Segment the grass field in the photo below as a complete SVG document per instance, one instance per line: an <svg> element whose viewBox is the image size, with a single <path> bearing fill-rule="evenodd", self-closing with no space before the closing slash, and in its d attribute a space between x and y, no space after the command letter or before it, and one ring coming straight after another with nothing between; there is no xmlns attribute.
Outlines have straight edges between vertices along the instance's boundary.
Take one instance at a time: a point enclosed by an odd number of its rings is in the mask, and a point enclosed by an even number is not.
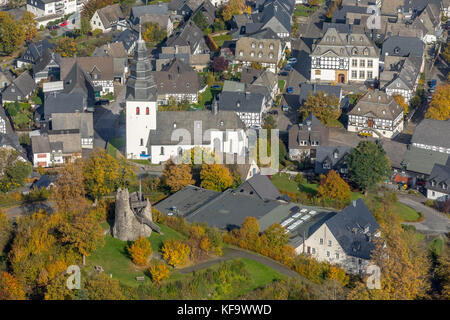
<svg viewBox="0 0 450 320"><path fill-rule="evenodd" d="M443 248L443 241L439 238L434 238L429 245L429 249L437 255L441 255Z"/></svg>
<svg viewBox="0 0 450 320"><path fill-rule="evenodd" d="M107 274L112 274L113 278L118 280L122 283L129 286L137 286L143 282L136 282L136 276L145 276L145 281L151 281L149 277L145 275L143 270L134 266L129 257L126 248L128 246L129 242L116 239L107 234L105 237L105 244L102 248L98 248L91 256L86 259L89 266L100 265ZM153 251L154 252L158 252L162 246L163 242L167 239L184 239L184 236L169 227L163 225L159 225L164 235L158 234L154 231L149 238ZM107 225L103 224L102 227L108 229Z"/></svg>
<svg viewBox="0 0 450 320"><path fill-rule="evenodd" d="M283 92L285 84L285 80L278 80L278 85L280 92Z"/></svg>
<svg viewBox="0 0 450 320"><path fill-rule="evenodd" d="M216 43L218 47L222 47L223 43L226 41L231 41L232 39L232 35L226 34L225 35L221 35L215 36L212 37Z"/></svg>
<svg viewBox="0 0 450 320"><path fill-rule="evenodd" d="M121 138L113 138L108 142L107 149L108 154L115 158L117 158L120 147L121 148L125 146L125 139Z"/></svg>
<svg viewBox="0 0 450 320"><path fill-rule="evenodd" d="M410 207L406 205L399 202L395 202L395 213L399 216L402 221L416 221L420 217L419 213Z"/></svg>

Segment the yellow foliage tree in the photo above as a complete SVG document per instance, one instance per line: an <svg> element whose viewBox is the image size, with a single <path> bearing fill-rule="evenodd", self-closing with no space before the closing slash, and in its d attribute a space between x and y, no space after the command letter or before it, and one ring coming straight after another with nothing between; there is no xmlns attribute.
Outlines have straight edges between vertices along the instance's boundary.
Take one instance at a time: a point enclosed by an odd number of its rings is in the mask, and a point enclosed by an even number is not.
<svg viewBox="0 0 450 320"><path fill-rule="evenodd" d="M77 50L75 41L71 38L67 37L65 37L58 40L56 45L55 50L56 53L60 53L62 57L73 57Z"/></svg>
<svg viewBox="0 0 450 320"><path fill-rule="evenodd" d="M0 272L0 300L25 300L25 293L23 288L19 281L15 277L10 274L6 272Z"/></svg>
<svg viewBox="0 0 450 320"><path fill-rule="evenodd" d="M231 20L234 15L242 14L244 9L245 9L245 1L243 0L230 0L227 5L223 8L222 14L224 21L228 21Z"/></svg>
<svg viewBox="0 0 450 320"><path fill-rule="evenodd" d="M217 191L221 192L230 187L233 183L233 178L229 170L225 166L218 164L203 164L202 169L200 173L201 183L201 187L208 189Z"/></svg>
<svg viewBox="0 0 450 320"><path fill-rule="evenodd" d="M345 270L337 266L334 265L329 268L329 269L326 276L328 278L326 279L334 280L338 281L340 284L344 286L348 284L349 282L349 278L346 274Z"/></svg>
<svg viewBox="0 0 450 320"><path fill-rule="evenodd" d="M318 191L318 197L322 200L329 200L336 201L342 204L346 204L350 201L351 197L351 193L349 185L342 179L338 173L333 170L331 170L328 174L323 184L319 186Z"/></svg>
<svg viewBox="0 0 450 320"><path fill-rule="evenodd" d="M25 39L28 43L38 35L38 31L36 25L35 16L32 12L26 11L25 11L22 18L19 21L19 23L22 27L24 31Z"/></svg>
<svg viewBox="0 0 450 320"><path fill-rule="evenodd" d="M140 266L144 266L148 263L148 259L152 253L152 249L149 241L145 238L141 236L135 241L134 241L130 247L128 247L128 251L132 259L133 263Z"/></svg>
<svg viewBox="0 0 450 320"><path fill-rule="evenodd" d="M394 100L396 101L398 105L402 107L404 110L404 114L407 114L408 110L408 105L405 101L404 97L402 95L396 94L397 95L393 95Z"/></svg>
<svg viewBox="0 0 450 320"><path fill-rule="evenodd" d="M157 283L158 285L162 281L169 278L170 271L168 266L164 262L160 262L154 261L148 270L151 276L153 282Z"/></svg>
<svg viewBox="0 0 450 320"><path fill-rule="evenodd" d="M450 84L446 84L437 87L430 102L430 105L424 117L437 120L445 120L450 119Z"/></svg>
<svg viewBox="0 0 450 320"><path fill-rule="evenodd" d="M314 114L321 122L327 125L331 123L339 118L342 112L340 105L339 99L334 95L326 95L323 91L319 91L313 95L312 91L304 103L303 107L299 109L299 112L304 119L309 116L310 113Z"/></svg>
<svg viewBox="0 0 450 320"><path fill-rule="evenodd" d="M178 191L186 186L190 184L194 184L196 182L192 179L191 166L183 163L183 164L175 165L171 159L167 163L163 172L163 180L165 184L169 187L172 192Z"/></svg>
<svg viewBox="0 0 450 320"><path fill-rule="evenodd" d="M190 247L179 240L170 239L164 242L162 249L163 257L170 265L174 266L178 266L183 265L187 261L190 251Z"/></svg>

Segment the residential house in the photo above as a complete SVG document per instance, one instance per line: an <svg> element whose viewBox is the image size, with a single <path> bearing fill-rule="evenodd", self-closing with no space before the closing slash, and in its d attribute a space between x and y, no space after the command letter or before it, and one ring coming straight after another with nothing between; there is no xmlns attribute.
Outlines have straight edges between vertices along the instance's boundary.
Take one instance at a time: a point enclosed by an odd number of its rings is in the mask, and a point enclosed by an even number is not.
<svg viewBox="0 0 450 320"><path fill-rule="evenodd" d="M280 192L276 188L267 176L258 174L254 174L251 178L247 180L243 183L236 189L236 193L249 196L253 196L258 198L262 200L279 200L282 196Z"/></svg>
<svg viewBox="0 0 450 320"><path fill-rule="evenodd" d="M165 30L168 37L173 33L173 23L172 18L169 11L167 3L157 3L159 4L131 7L130 20L135 26L140 24L142 25L149 22L156 23L164 30Z"/></svg>
<svg viewBox="0 0 450 320"><path fill-rule="evenodd" d="M93 57L98 56L109 56L113 58L114 72L114 81L121 82L119 83L124 84L126 80L126 75L128 72L128 54L124 47L122 42L117 42L113 43L109 43L102 46L96 48L92 54Z"/></svg>
<svg viewBox="0 0 450 320"><path fill-rule="evenodd" d="M350 152L351 148L347 146L319 146L316 150L316 156L314 166L314 172L319 175L322 174L326 175L330 170L334 170L344 176L348 173L348 168L345 159L346 155Z"/></svg>
<svg viewBox="0 0 450 320"><path fill-rule="evenodd" d="M21 57L16 60L16 64L17 68L19 68L30 65L35 64L44 54L47 50L48 49L52 50L55 46L54 44L49 43L47 39L45 39L38 42L34 42L29 45L24 53Z"/></svg>
<svg viewBox="0 0 450 320"><path fill-rule="evenodd" d="M13 81L10 85L3 90L1 94L2 98L2 103L3 105L8 102L22 101L28 99L36 88L36 83L27 71L26 71L21 74L15 79Z"/></svg>
<svg viewBox="0 0 450 320"><path fill-rule="evenodd" d="M127 53L129 55L133 52L135 48L136 42L138 39L138 32L132 29L127 29L123 31L118 35L113 35L113 41L114 43L121 42Z"/></svg>
<svg viewBox="0 0 450 320"><path fill-rule="evenodd" d="M374 90L366 93L358 102L348 114L349 117L347 130L351 132L356 132L363 135L373 136L377 138L393 138L403 130L404 121L403 108L397 104L393 97L388 96L386 93L378 90Z"/></svg>
<svg viewBox="0 0 450 320"><path fill-rule="evenodd" d="M261 127L263 123L263 115L268 109L266 103L266 98L263 94L246 91L247 92L229 91L223 91L219 96L218 101L214 101L213 104L218 103L218 110L224 111L235 112L238 117L245 123L246 127Z"/></svg>
<svg viewBox="0 0 450 320"><path fill-rule="evenodd" d="M440 202L450 200L450 158L445 165L437 164L434 165L430 175L426 184L427 194L427 198L430 199L440 201Z"/></svg>
<svg viewBox="0 0 450 320"><path fill-rule="evenodd" d="M0 92L5 88L11 84L13 80L13 77L9 70L2 70L0 67Z"/></svg>
<svg viewBox="0 0 450 320"><path fill-rule="evenodd" d="M93 149L94 136L93 119L93 113L79 112L73 113L55 113L51 114L51 129L56 131L71 130L78 130L80 134L81 142L81 147L84 149Z"/></svg>
<svg viewBox="0 0 450 320"><path fill-rule="evenodd" d="M203 31L200 30L192 20L189 20L180 28L172 34L170 38L167 39L166 44L167 47L184 46L190 46L190 55L195 55L205 53L209 53L209 48L208 50L205 43Z"/></svg>
<svg viewBox="0 0 450 320"><path fill-rule="evenodd" d="M157 84L158 100L158 104L167 104L171 97L178 103L186 101L190 103L197 103L198 99L198 95L200 88L200 78L199 74L186 64L178 59L176 58L167 65L163 67L161 71L155 71L153 75Z"/></svg>
<svg viewBox="0 0 450 320"><path fill-rule="evenodd" d="M311 56L311 81L335 82L340 83L373 81L379 78L379 50L373 42L364 34L354 34L340 33L334 28L329 28L321 40L317 43L313 45Z"/></svg>
<svg viewBox="0 0 450 320"><path fill-rule="evenodd" d="M103 32L109 32L117 30L121 31L126 29L125 17L121 9L119 4L115 3L117 4L110 5L97 10L92 17L90 21L91 26L92 30L99 29Z"/></svg>
<svg viewBox="0 0 450 320"><path fill-rule="evenodd" d="M202 13L205 18L207 22L211 25L215 22L216 14L216 7L208 0L204 0L201 4L194 12L192 15L193 18L197 13Z"/></svg>
<svg viewBox="0 0 450 320"><path fill-rule="evenodd" d="M70 14L76 12L77 0L27 0L26 10L34 14L36 18L51 15L58 14L62 16Z"/></svg>
<svg viewBox="0 0 450 320"><path fill-rule="evenodd" d="M20 144L19 139L17 134L14 130L6 113L4 108L0 106L0 147L4 148L13 149L19 152L24 160L26 159L26 154L21 145Z"/></svg>
<svg viewBox="0 0 450 320"><path fill-rule="evenodd" d="M248 157L239 157L236 155L234 160L232 164L227 164L227 166L231 172L237 172L241 178L242 181L246 181L250 179L256 175L261 175L261 170L258 165L256 161L247 156ZM227 160L227 155L225 153L225 160ZM224 155L222 153L222 158Z"/></svg>
<svg viewBox="0 0 450 320"><path fill-rule="evenodd" d="M66 58L62 58L60 64L60 76L64 79L67 75L75 63L76 61L86 74L87 74L91 77L92 83L96 86L101 87L101 94L114 93L114 61L113 57L109 56L92 56L90 57L82 57Z"/></svg>
<svg viewBox="0 0 450 320"><path fill-rule="evenodd" d="M175 58L176 58L182 61L186 64L190 66L197 71L202 72L205 68L209 66L210 62L210 55L205 53L206 54L191 54L191 50L190 46L179 46L169 47L165 46L161 48L161 52L155 62L156 64L156 71L160 71L164 65L168 64Z"/></svg>
<svg viewBox="0 0 450 320"><path fill-rule="evenodd" d="M251 68L242 68L240 82L248 84L254 83L253 82L258 79L258 77L262 74L264 70L257 69Z"/></svg>
<svg viewBox="0 0 450 320"><path fill-rule="evenodd" d="M423 119L416 127L413 135L411 141L412 146L418 148L422 149L435 151L443 153L450 154L450 143L447 138L450 134L450 120L448 119L444 121L443 120Z"/></svg>
<svg viewBox="0 0 450 320"><path fill-rule="evenodd" d="M421 13L415 18L413 22L413 26L419 29L423 30L424 36L423 40L426 44L430 44L436 42L439 37L441 36L442 32L441 26L440 1L439 2L439 6L431 3L427 4Z"/></svg>
<svg viewBox="0 0 450 320"><path fill-rule="evenodd" d="M303 237L302 243L295 247L296 252L307 254L319 261L324 261L333 264L337 264L349 272L356 274L364 274L370 262L371 254L375 249L374 239L380 236L380 227L373 215L364 203L362 199L358 199L341 211L322 222L309 229L307 234Z"/></svg>
<svg viewBox="0 0 450 320"><path fill-rule="evenodd" d="M411 37L397 36L393 36L388 38L383 42L380 61L381 65L383 65L386 57L388 56L405 57L414 57L421 62L420 68L420 72L424 72L425 61L424 57L425 47L424 43L420 39Z"/></svg>
<svg viewBox="0 0 450 320"><path fill-rule="evenodd" d="M295 160L301 160L306 159L315 160L317 148L320 146L328 146L329 128L326 127L311 113L301 124L293 125L289 130L288 146L290 159Z"/></svg>
<svg viewBox="0 0 450 320"><path fill-rule="evenodd" d="M44 53L36 62L33 66L32 71L35 82L38 83L42 80L46 80L55 81L59 80L60 76L60 70L59 61L60 61L59 57L54 54L49 48Z"/></svg>
<svg viewBox="0 0 450 320"><path fill-rule="evenodd" d="M450 0L442 0L442 12L445 17L450 17Z"/></svg>
<svg viewBox="0 0 450 320"><path fill-rule="evenodd" d="M267 108L270 108L275 100L279 92L278 79L277 75L271 71L266 69L251 83L246 85L247 90L254 93L262 93L265 97Z"/></svg>
<svg viewBox="0 0 450 320"><path fill-rule="evenodd" d="M31 188L39 190L40 189L49 189L53 188L58 177L59 176L55 175L44 174L37 180L32 184Z"/></svg>
<svg viewBox="0 0 450 320"><path fill-rule="evenodd" d="M309 95L314 95L318 93L318 92L322 92L327 96L333 96L333 95L341 102L343 97L342 92L342 88L341 86L333 85L315 84L302 83L301 85L300 83L299 103L301 107L305 102Z"/></svg>
<svg viewBox="0 0 450 320"><path fill-rule="evenodd" d="M234 64L241 64L246 67L254 65L258 65L269 70L274 73L277 73L279 64L282 58L284 52L280 40L272 39L259 39L248 37L241 37L236 43L235 59Z"/></svg>
<svg viewBox="0 0 450 320"><path fill-rule="evenodd" d="M80 133L78 130L59 130L57 131L50 131L41 135L31 137L33 160L34 167L49 167L55 165L59 165L73 162L77 159L81 158L82 151Z"/></svg>
<svg viewBox="0 0 450 320"><path fill-rule="evenodd" d="M396 56L385 56L384 69L380 76L380 86L389 96L400 95L404 98L406 103L408 103L414 95L416 89L420 78L420 69L422 61L415 57L411 56L405 58Z"/></svg>

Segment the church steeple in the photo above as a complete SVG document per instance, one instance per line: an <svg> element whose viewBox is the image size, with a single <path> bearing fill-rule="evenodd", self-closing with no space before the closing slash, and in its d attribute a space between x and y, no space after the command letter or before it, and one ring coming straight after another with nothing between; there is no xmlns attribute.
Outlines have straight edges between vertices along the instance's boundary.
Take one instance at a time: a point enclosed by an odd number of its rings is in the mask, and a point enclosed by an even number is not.
<svg viewBox="0 0 450 320"><path fill-rule="evenodd" d="M139 38L137 41L133 59L130 66L130 75L127 81L127 89L126 98L127 100L148 101L156 101L157 97L157 89L152 73L151 63L148 57L147 49L145 41L142 38L141 26L139 24Z"/></svg>

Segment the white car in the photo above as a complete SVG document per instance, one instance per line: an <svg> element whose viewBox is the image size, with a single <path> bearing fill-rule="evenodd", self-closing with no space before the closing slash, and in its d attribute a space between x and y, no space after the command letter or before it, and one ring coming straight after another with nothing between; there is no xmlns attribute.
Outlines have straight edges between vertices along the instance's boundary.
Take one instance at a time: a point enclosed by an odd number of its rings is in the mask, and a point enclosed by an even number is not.
<svg viewBox="0 0 450 320"><path fill-rule="evenodd" d="M297 59L293 57L293 58L288 59L288 63L293 64L297 63Z"/></svg>

